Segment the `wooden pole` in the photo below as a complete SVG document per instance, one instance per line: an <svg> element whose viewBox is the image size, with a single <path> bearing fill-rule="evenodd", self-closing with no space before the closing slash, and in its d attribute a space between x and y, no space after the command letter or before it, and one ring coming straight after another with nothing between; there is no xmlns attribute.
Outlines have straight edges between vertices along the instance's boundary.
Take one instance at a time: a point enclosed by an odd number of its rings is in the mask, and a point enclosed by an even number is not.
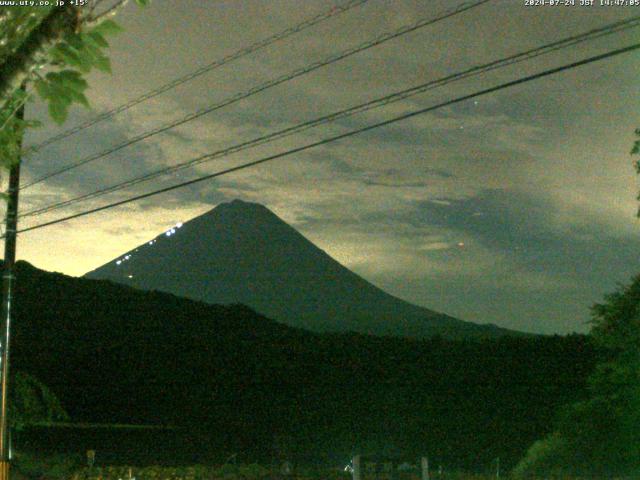
<svg viewBox="0 0 640 480"><path fill-rule="evenodd" d="M8 412L8 398L9 354L13 299L13 295L15 276L14 267L16 254L18 206L20 175L20 167L21 159L19 158L10 166L6 217L4 259L2 282L2 305L0 322L0 480L9 480L10 454L10 438ZM16 119L24 120L24 102L16 113ZM25 90L24 82L21 88ZM20 139L18 146L22 145Z"/></svg>

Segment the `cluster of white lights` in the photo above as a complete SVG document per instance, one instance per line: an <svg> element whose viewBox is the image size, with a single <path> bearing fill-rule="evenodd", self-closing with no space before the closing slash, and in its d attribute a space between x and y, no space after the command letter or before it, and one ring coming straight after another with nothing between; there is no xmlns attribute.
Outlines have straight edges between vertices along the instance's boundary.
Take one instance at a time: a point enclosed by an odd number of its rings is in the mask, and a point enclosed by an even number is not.
<svg viewBox="0 0 640 480"><path fill-rule="evenodd" d="M183 224L182 222L178 222L175 226L166 231L165 234L167 237L171 236L171 235L176 233L176 229L179 228L180 228L184 225Z"/></svg>
<svg viewBox="0 0 640 480"><path fill-rule="evenodd" d="M183 224L182 222L178 222L175 226L166 231L165 234L167 237L172 235L176 233L176 229L182 228ZM127 254L129 255L126 255L122 258L116 261L116 265L120 265L125 261L130 259L131 255ZM156 243L157 239L154 239L150 241L148 243L150 246ZM138 252L138 249L134 250Z"/></svg>
<svg viewBox="0 0 640 480"><path fill-rule="evenodd" d="M131 257L132 256L128 254L123 257L123 258L116 261L116 264L119 265L123 262L129 260Z"/></svg>

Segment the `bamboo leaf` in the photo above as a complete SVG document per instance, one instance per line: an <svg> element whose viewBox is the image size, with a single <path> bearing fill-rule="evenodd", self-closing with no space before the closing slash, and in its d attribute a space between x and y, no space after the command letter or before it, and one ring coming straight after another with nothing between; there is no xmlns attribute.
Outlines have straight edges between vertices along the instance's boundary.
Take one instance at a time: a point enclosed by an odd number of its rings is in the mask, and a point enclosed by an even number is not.
<svg viewBox="0 0 640 480"><path fill-rule="evenodd" d="M112 72L109 58L105 56L101 56L94 61L94 64L97 69L103 71L107 73L111 73Z"/></svg>
<svg viewBox="0 0 640 480"><path fill-rule="evenodd" d="M111 20L105 20L96 26L91 32L96 32L102 35L111 35L119 33L123 31L122 27L121 27L115 22Z"/></svg>
<svg viewBox="0 0 640 480"><path fill-rule="evenodd" d="M95 43L104 48L108 48L109 44L107 40L98 32L90 32L88 35Z"/></svg>
<svg viewBox="0 0 640 480"><path fill-rule="evenodd" d="M48 108L50 116L56 123L61 124L66 120L67 116L67 106L60 102L55 101L51 101Z"/></svg>

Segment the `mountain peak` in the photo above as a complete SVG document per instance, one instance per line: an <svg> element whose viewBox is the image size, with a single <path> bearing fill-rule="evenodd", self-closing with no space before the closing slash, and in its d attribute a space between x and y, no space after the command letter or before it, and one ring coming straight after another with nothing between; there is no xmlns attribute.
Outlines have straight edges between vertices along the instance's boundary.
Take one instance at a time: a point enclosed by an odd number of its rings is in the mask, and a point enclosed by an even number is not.
<svg viewBox="0 0 640 480"><path fill-rule="evenodd" d="M258 203L250 202L239 199L235 199L231 201L219 204L215 209L222 208L229 208L247 210L266 210L267 208L263 205Z"/></svg>
<svg viewBox="0 0 640 480"><path fill-rule="evenodd" d="M235 217L241 217L246 219L257 218L262 218L269 216L273 220L279 221L281 219L265 206L261 204L237 199L235 199L229 202L224 202L219 204L215 207L207 212L202 217L216 217L220 215L231 215ZM197 217L192 220L196 220L201 217Z"/></svg>
<svg viewBox="0 0 640 480"><path fill-rule="evenodd" d="M468 323L406 302L384 292L337 262L263 205L236 199L219 205L206 213L174 228L87 274L89 278L110 280L145 290L158 290L209 303L242 303L271 318L290 325L317 331L352 331L371 334L422 337L438 334L449 337L497 336L507 332L498 328Z"/></svg>

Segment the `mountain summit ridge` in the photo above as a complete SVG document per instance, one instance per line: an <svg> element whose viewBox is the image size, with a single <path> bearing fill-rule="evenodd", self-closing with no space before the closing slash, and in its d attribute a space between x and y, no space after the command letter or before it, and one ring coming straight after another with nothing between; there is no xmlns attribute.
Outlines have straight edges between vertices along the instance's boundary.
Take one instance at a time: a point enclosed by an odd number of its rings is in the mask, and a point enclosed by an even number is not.
<svg viewBox="0 0 640 480"><path fill-rule="evenodd" d="M369 334L423 338L438 334L449 338L490 337L517 333L491 325L482 325L463 321L407 302L385 292L342 265L263 205L239 200L221 204L184 224L180 223L147 242L85 275L92 279L105 279L146 290L158 290L213 304L243 303L271 318L286 324L315 331L352 331Z"/></svg>

